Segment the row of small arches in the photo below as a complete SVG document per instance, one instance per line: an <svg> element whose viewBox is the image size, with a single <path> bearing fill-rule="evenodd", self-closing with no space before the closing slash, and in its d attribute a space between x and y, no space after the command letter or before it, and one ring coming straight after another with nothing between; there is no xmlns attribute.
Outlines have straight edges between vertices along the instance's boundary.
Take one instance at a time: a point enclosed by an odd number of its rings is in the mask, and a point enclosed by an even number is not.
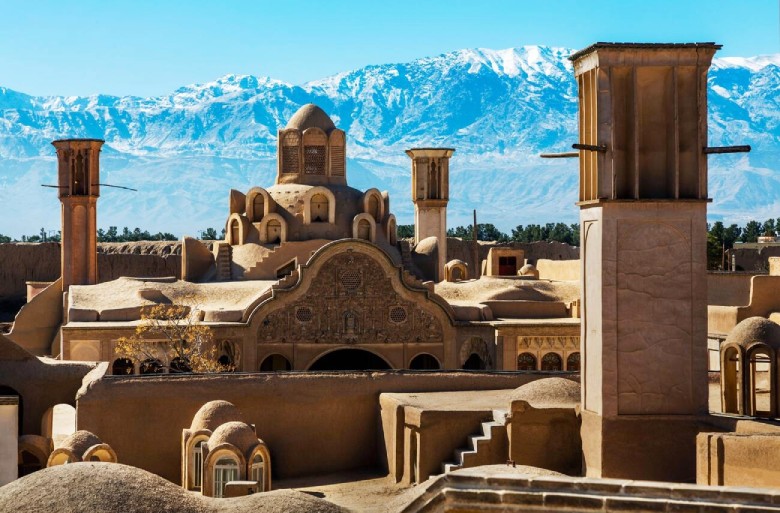
<svg viewBox="0 0 780 513"><path fill-rule="evenodd" d="M517 370L526 371L540 370L543 371L580 371L580 353L576 352L570 353L566 359L565 370L563 356L555 352L549 352L543 355L540 361L535 354L525 352L518 355L517 360Z"/></svg>
<svg viewBox="0 0 780 513"><path fill-rule="evenodd" d="M177 357L170 360L169 364L166 366L161 359L153 358L148 358L139 362L137 366L131 359L125 358L117 358L112 363L112 375L127 375L142 374L140 375L171 373L187 373L192 372L192 368L189 362L186 358ZM228 355L224 354L218 358L218 363L225 369L232 369L234 365L232 358Z"/></svg>

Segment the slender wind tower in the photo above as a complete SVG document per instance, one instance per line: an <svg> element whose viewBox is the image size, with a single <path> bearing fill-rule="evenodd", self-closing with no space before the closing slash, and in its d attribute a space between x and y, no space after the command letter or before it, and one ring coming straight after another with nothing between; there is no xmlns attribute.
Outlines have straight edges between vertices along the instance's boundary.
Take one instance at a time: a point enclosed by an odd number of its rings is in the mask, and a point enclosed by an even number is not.
<svg viewBox="0 0 780 513"><path fill-rule="evenodd" d="M99 173L99 154L104 141L97 139L66 139L53 141L52 144L56 149L58 161L58 195L61 202L62 231L61 236L61 271L63 291L67 291L70 285L85 285L97 283L97 239L96 206L99 195L100 178Z"/></svg>

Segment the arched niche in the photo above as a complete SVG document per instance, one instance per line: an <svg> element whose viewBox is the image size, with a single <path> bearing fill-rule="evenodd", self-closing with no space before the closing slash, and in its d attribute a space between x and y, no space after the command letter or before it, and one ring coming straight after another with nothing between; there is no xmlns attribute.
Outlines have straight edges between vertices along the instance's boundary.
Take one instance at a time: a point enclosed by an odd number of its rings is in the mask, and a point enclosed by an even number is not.
<svg viewBox="0 0 780 513"><path fill-rule="evenodd" d="M363 196L361 201L364 213L367 213L373 217L376 223L381 223L385 215L385 206L383 197L379 190L375 188L371 188L366 191Z"/></svg>
<svg viewBox="0 0 780 513"><path fill-rule="evenodd" d="M125 358L118 358L113 361L111 368L112 370L112 375L131 375L135 373L135 366L132 360Z"/></svg>
<svg viewBox="0 0 780 513"><path fill-rule="evenodd" d="M352 233L353 238L366 240L373 243L376 243L376 224L374 218L369 214L365 212L357 215L353 218Z"/></svg>
<svg viewBox="0 0 780 513"><path fill-rule="evenodd" d="M241 245L245 244L247 233L248 235L249 223L247 218L235 213L229 216L226 227L226 242L231 245Z"/></svg>
<svg viewBox="0 0 780 513"><path fill-rule="evenodd" d="M455 259L446 263L444 268L445 278L446 282L454 282L468 279L468 265L463 261Z"/></svg>
<svg viewBox="0 0 780 513"><path fill-rule="evenodd" d="M563 371L563 359L558 353L554 352L548 352L542 357L541 362L541 370L546 371Z"/></svg>
<svg viewBox="0 0 780 513"><path fill-rule="evenodd" d="M777 417L776 356L774 348L762 343L751 345L745 354L745 360L746 382L744 403L747 415L758 417Z"/></svg>
<svg viewBox="0 0 780 513"><path fill-rule="evenodd" d="M302 147L301 142L302 137L300 131L296 129L291 129L287 130L283 130L279 132L279 170L280 174L293 175L299 174L301 169L301 151Z"/></svg>
<svg viewBox="0 0 780 513"><path fill-rule="evenodd" d="M267 215L275 210L275 204L267 191L260 187L254 187L246 194L246 215L249 222L259 222Z"/></svg>
<svg viewBox="0 0 780 513"><path fill-rule="evenodd" d="M744 414L744 406L742 393L744 390L744 353L742 348L737 345L728 345L721 348L721 371L720 375L721 379L721 395L722 409L723 413Z"/></svg>
<svg viewBox="0 0 780 513"><path fill-rule="evenodd" d="M390 214L388 217L386 227L387 232L386 234L386 238L389 244L393 245L397 245L397 223L396 218L394 214Z"/></svg>
<svg viewBox="0 0 780 513"><path fill-rule="evenodd" d="M328 136L322 129L315 127L310 127L303 131L303 174L309 176L324 176L327 174L328 154Z"/></svg>
<svg viewBox="0 0 780 513"><path fill-rule="evenodd" d="M334 129L329 136L329 154L330 160L329 175L335 177L345 177L346 173L346 139L345 132L339 129Z"/></svg>
<svg viewBox="0 0 780 513"><path fill-rule="evenodd" d="M566 361L566 371L574 371L579 372L581 367L581 357L580 352L572 352L567 356Z"/></svg>
<svg viewBox="0 0 780 513"><path fill-rule="evenodd" d="M483 370L492 368L492 357L486 341L480 337L472 337L463 343L460 349L459 356L461 364L461 368L466 369L478 369Z"/></svg>
<svg viewBox="0 0 780 513"><path fill-rule="evenodd" d="M268 213L263 219L258 227L260 242L263 244L280 244L287 241L287 223L281 215L274 213Z"/></svg>
<svg viewBox="0 0 780 513"><path fill-rule="evenodd" d="M336 201L335 195L328 188L320 186L310 188L303 198L304 205L303 212L303 219L305 226L315 222L312 209L312 200L316 195L319 202L321 197L327 200L327 222L332 224L335 223Z"/></svg>

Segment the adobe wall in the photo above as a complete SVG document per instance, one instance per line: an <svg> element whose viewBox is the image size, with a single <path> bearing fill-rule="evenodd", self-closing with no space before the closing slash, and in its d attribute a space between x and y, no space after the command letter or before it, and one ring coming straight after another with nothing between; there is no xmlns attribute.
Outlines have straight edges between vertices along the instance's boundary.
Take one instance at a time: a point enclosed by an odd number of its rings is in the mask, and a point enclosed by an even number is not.
<svg viewBox="0 0 780 513"><path fill-rule="evenodd" d="M272 457L274 479L327 473L365 467L386 467L384 437L381 426L379 395L384 392L411 392L510 389L545 376L513 373L451 372L441 371L336 372L310 372L145 376L105 376L79 391L77 410L78 429L92 431L115 449L119 462L146 469L174 482L180 482L182 429L189 427L196 412L207 401L221 399L234 403L243 413L246 421L256 425L258 436L268 444Z"/></svg>
<svg viewBox="0 0 780 513"><path fill-rule="evenodd" d="M580 280L581 274L581 264L578 258L573 260L561 260L541 259L536 260L536 266L540 279L559 281L576 281Z"/></svg>
<svg viewBox="0 0 780 513"><path fill-rule="evenodd" d="M751 273L733 272L707 272L708 298L708 305L727 306L745 306L749 304L750 300Z"/></svg>
<svg viewBox="0 0 780 513"><path fill-rule="evenodd" d="M501 243L490 241L479 241L480 251L480 262L486 259L491 248L511 248L523 250L528 263L536 264L539 259L554 260L579 260L579 248L558 242L544 242L522 243L517 242ZM473 243L459 238L447 237L447 262L456 259L462 260L468 264L470 276L473 276L473 270L480 267L474 265L473 258Z"/></svg>
<svg viewBox="0 0 780 513"><path fill-rule="evenodd" d="M109 281L122 276L180 276L181 262L181 250L179 241L169 241L153 242L106 243L98 243L98 273L100 281ZM0 243L0 301L18 303L26 298L26 281L48 282L56 280L60 274L60 244L55 242L45 243Z"/></svg>

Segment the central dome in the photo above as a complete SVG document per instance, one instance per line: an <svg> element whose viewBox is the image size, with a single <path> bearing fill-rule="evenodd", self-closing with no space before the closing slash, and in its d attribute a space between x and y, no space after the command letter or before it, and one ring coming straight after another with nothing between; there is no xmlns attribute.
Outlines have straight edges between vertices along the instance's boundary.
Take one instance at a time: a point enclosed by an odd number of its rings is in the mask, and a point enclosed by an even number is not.
<svg viewBox="0 0 780 513"><path fill-rule="evenodd" d="M296 112L287 124L286 129L296 129L303 131L309 128L315 127L320 129L329 134L336 126L328 115L318 106L310 103L303 106Z"/></svg>

